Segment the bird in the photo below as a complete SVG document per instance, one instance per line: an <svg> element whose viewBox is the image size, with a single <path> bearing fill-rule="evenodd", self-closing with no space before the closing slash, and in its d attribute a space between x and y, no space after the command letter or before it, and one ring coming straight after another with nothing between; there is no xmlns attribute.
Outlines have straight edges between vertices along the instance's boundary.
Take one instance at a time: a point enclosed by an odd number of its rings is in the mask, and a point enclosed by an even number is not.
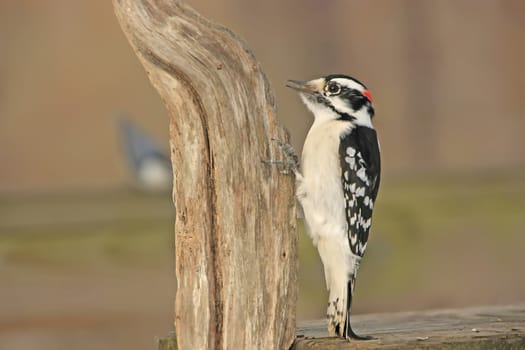
<svg viewBox="0 0 525 350"><path fill-rule="evenodd" d="M379 189L381 165L378 137L372 123L374 112L372 95L365 85L357 79L341 74L334 74L304 82L290 79L286 86L297 91L303 102L315 118L309 130L304 143L300 164L291 145L280 142L281 147L288 159L288 163L296 178L296 195L303 210L307 231L318 251L323 265L326 284L329 294L327 313L329 334L351 340L368 340L374 338L369 336L359 336L353 331L350 321L350 312L358 269L366 249L370 230L373 210Z"/></svg>
<svg viewBox="0 0 525 350"><path fill-rule="evenodd" d="M147 193L159 193L168 192L172 187L172 169L169 157L156 140L137 125L129 118L122 116L117 119L119 132L121 136L122 144L122 149L124 153L136 184L138 188Z"/></svg>

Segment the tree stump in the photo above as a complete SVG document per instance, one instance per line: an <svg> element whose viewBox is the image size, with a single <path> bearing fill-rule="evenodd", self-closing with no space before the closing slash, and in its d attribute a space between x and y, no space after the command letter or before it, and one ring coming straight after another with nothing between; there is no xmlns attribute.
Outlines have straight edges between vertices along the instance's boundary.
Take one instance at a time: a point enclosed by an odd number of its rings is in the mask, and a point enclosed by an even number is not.
<svg viewBox="0 0 525 350"><path fill-rule="evenodd" d="M226 28L210 22L180 1L168 0L113 0L116 15L126 36L169 112L171 156L174 172L174 200L176 208L175 238L176 274L178 285L175 303L175 323L178 349L288 349L294 340L297 287L297 244L293 178L261 162L265 159L282 159L279 149L270 139L288 140L288 135L277 121L274 98L266 77L251 51L241 39Z"/></svg>

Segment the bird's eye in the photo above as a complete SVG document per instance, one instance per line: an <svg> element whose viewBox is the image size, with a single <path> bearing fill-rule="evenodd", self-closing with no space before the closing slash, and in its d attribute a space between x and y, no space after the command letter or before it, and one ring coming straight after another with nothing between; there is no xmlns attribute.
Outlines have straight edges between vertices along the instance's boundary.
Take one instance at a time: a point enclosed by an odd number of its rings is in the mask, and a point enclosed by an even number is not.
<svg viewBox="0 0 525 350"><path fill-rule="evenodd" d="M335 83L331 83L327 85L325 91L330 95L336 95L340 93L341 91L341 87L339 84Z"/></svg>

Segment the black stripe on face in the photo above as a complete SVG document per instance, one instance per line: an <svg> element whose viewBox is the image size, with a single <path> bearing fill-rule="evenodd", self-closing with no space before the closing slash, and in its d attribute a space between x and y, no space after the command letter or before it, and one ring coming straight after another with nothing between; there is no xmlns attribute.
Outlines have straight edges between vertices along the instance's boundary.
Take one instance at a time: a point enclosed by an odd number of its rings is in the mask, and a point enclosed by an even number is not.
<svg viewBox="0 0 525 350"><path fill-rule="evenodd" d="M374 115L374 109L371 102L358 90L342 85L341 86L341 92L336 94L346 101L351 108L356 111L360 110L364 106L366 105L367 111L372 118ZM367 86L360 81L352 77L346 75L340 74L332 74L324 77L326 84L329 84L332 80L337 79L346 79L354 82L361 85L367 91Z"/></svg>
<svg viewBox="0 0 525 350"><path fill-rule="evenodd" d="M353 110L357 111L361 109L368 101L368 100L360 91L346 87L343 87L342 91L339 97L344 100L350 105Z"/></svg>
<svg viewBox="0 0 525 350"><path fill-rule="evenodd" d="M361 110L361 108L366 107L369 114L372 118L374 114L374 109L371 103L359 90L353 89L343 86L342 85L341 93L333 98L340 98L355 111ZM330 106L332 110L337 112L342 115L343 113L336 111L335 108ZM326 101L325 104L329 103L329 101ZM328 98L325 99L328 100Z"/></svg>
<svg viewBox="0 0 525 350"><path fill-rule="evenodd" d="M308 97L312 102L324 105L325 106L334 112L338 115L339 115L339 119L343 120L352 121L356 120L356 118L352 116L347 113L340 111L339 111L334 107L330 101L330 99L322 94L316 93L318 94L312 95L308 95Z"/></svg>
<svg viewBox="0 0 525 350"><path fill-rule="evenodd" d="M367 110L371 117L374 115L374 110L369 100L359 90L350 88L344 85L338 84L341 89L338 94L330 95L326 91L311 93L313 94L304 94L308 99L314 103L326 106L328 108L337 114L341 120L353 121L357 119L355 117L345 112L337 110L332 103L331 100L339 98L354 111L358 111L366 105ZM348 77L339 75L337 76L333 76L339 78L344 77L348 79Z"/></svg>

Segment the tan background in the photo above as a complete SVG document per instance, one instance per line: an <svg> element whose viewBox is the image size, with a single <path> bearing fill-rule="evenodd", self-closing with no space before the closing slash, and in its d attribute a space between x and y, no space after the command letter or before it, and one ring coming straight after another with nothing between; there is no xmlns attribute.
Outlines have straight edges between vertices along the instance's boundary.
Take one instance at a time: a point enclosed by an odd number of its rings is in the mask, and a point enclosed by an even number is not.
<svg viewBox="0 0 525 350"><path fill-rule="evenodd" d="M294 94L282 87L287 79L309 79L324 74L338 72L350 74L364 81L373 92L377 111L376 125L380 132L386 176L418 173L499 172L524 166L525 131L525 75L522 67L525 60L525 25L523 19L525 7L522 1L392 1L388 0L369 2L347 1L204 1L192 0L191 4L205 15L227 25L246 39L265 68L276 90L282 122L292 131L294 145L299 148L311 121ZM1 2L0 8L0 192L68 190L121 186L126 177L120 158L114 119L120 113L127 112L153 134L165 140L167 136L165 112L118 27L108 2L51 0L46 2L23 0Z"/></svg>

